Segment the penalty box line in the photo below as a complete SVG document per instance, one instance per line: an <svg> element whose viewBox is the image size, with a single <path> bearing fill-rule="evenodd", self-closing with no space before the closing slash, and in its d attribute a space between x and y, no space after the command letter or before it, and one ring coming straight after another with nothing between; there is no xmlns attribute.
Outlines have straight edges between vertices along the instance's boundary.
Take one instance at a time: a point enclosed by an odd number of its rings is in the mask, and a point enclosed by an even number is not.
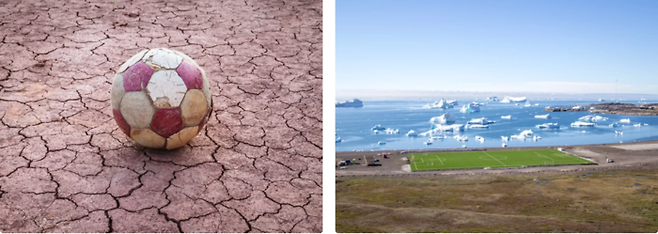
<svg viewBox="0 0 658 234"><path fill-rule="evenodd" d="M502 164L502 165L507 166L507 165L503 163L494 157L483 151L482 150L483 153L495 160Z"/></svg>
<svg viewBox="0 0 658 234"><path fill-rule="evenodd" d="M440 160L442 159L437 156L439 155L436 156L438 160L443 164L441 165L444 165L443 160Z"/></svg>

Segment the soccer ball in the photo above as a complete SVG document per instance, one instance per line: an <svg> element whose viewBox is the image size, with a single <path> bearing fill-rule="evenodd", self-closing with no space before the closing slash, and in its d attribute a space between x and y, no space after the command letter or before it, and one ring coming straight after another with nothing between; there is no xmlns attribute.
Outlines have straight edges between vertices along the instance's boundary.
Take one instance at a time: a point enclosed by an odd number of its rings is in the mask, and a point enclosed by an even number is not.
<svg viewBox="0 0 658 234"><path fill-rule="evenodd" d="M141 145L149 148L162 149L172 149L182 147L197 135L209 118L212 108L212 103L209 83L205 73L193 59L180 52L164 48L140 51L128 60L119 69L112 84L111 99L114 119L121 130L132 139Z"/></svg>

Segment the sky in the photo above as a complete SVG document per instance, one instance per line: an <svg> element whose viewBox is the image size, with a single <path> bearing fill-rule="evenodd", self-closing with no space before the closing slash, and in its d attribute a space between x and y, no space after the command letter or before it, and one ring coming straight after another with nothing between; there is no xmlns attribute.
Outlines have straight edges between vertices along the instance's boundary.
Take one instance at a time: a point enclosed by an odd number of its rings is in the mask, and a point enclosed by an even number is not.
<svg viewBox="0 0 658 234"><path fill-rule="evenodd" d="M336 0L336 91L355 90L433 90L479 92L550 92L573 93L629 93L658 94L658 1L558 0L547 1L533 0L421 0L398 1Z"/></svg>

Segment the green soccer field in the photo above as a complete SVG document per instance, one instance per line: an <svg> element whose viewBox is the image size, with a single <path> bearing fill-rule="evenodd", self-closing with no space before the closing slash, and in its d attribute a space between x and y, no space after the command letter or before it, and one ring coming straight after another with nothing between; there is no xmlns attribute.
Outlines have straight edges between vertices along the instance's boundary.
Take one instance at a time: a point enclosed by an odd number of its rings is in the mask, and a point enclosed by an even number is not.
<svg viewBox="0 0 658 234"><path fill-rule="evenodd" d="M478 151L456 152L415 153L408 156L409 157L412 171L451 169L479 168L490 167L490 168L509 167L553 165L588 164L595 164L593 162L580 158L552 149L542 149L540 150L525 150L503 151Z"/></svg>

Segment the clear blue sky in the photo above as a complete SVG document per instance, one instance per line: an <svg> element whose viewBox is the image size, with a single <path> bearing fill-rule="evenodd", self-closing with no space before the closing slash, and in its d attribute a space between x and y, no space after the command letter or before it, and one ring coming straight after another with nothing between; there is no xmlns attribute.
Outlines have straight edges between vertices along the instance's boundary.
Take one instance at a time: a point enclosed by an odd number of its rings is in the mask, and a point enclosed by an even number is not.
<svg viewBox="0 0 658 234"><path fill-rule="evenodd" d="M469 91L518 91L541 92L598 93L633 93L658 94L658 0L641 1L565 0L518 0L512 1L490 0L452 0L396 1L336 0L336 90L356 89Z"/></svg>

